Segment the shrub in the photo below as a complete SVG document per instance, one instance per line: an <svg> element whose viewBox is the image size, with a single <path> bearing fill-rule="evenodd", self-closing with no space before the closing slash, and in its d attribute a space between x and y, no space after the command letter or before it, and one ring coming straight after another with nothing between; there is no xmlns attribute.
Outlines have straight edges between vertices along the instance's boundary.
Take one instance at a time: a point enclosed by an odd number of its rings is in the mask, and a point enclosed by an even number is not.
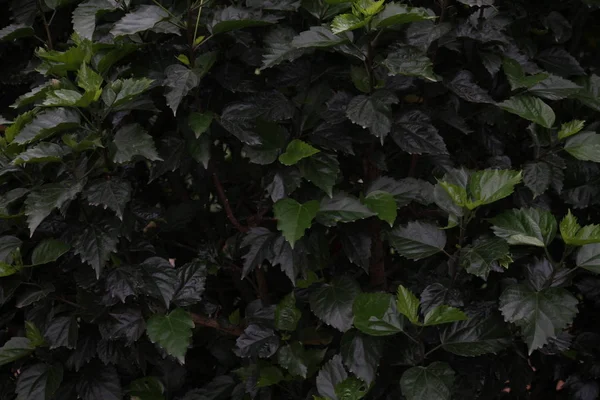
<svg viewBox="0 0 600 400"><path fill-rule="evenodd" d="M595 399L599 396L600 240L600 167L598 45L598 1L445 0L404 3L379 0L248 0L236 3L199 0L2 0L1 65L0 248L1 399L118 399L392 399L423 400L521 398Z"/></svg>

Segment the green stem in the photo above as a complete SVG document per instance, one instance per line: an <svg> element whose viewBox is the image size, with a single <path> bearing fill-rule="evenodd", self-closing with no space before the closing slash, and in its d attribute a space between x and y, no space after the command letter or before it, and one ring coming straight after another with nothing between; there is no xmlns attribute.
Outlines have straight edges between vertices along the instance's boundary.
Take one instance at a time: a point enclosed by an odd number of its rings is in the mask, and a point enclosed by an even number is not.
<svg viewBox="0 0 600 400"><path fill-rule="evenodd" d="M177 19L179 19L166 8L156 0L152 0L155 4L168 14L171 18ZM176 23L171 22L175 25L183 29L184 27Z"/></svg>
<svg viewBox="0 0 600 400"><path fill-rule="evenodd" d="M197 37L198 29L201 15L204 2L200 4L197 15L194 33L193 40L193 44L195 44Z"/></svg>

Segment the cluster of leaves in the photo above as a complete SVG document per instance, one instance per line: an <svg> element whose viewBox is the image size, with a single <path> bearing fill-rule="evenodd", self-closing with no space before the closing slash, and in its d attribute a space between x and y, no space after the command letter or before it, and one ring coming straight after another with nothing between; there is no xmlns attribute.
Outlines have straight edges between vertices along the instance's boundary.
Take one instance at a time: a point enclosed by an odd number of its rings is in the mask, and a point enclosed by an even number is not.
<svg viewBox="0 0 600 400"><path fill-rule="evenodd" d="M415 0L409 3L385 0L13 0L1 0L0 43L4 74L0 81L0 399L40 400L205 399L423 400L524 398L597 399L600 394L600 224L600 133L600 99L599 0Z"/></svg>

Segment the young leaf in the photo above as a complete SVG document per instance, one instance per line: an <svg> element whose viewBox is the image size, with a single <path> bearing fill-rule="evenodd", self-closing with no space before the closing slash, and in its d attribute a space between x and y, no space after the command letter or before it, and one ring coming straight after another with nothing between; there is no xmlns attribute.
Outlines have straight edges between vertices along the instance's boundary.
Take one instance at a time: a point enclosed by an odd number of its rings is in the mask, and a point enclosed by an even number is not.
<svg viewBox="0 0 600 400"><path fill-rule="evenodd" d="M563 219L560 224L560 229L561 235L565 243L569 245L580 246L595 243L600 243L600 225L588 225L581 227L578 223L576 218L569 209L568 214Z"/></svg>
<svg viewBox="0 0 600 400"><path fill-rule="evenodd" d="M565 150L574 157L580 160L587 161L600 162L600 135L592 132L582 132L568 139L564 146Z"/></svg>
<svg viewBox="0 0 600 400"><path fill-rule="evenodd" d="M454 372L447 363L439 362L434 362L426 367L413 367L404 372L400 381L400 386L403 394L407 400L420 400L424 399L433 400L450 400L451 396L451 391L454 380Z"/></svg>
<svg viewBox="0 0 600 400"><path fill-rule="evenodd" d="M377 214L380 219L387 222L392 228L397 216L397 205L395 199L390 193L383 191L372 191L364 198L363 202L369 209Z"/></svg>
<svg viewBox="0 0 600 400"><path fill-rule="evenodd" d="M288 144L285 152L279 156L279 161L283 164L287 166L295 165L301 160L308 157L320 152L320 151L309 144L301 140L295 139Z"/></svg>
<svg viewBox="0 0 600 400"><path fill-rule="evenodd" d="M530 76L526 76L521 64L516 60L509 58L503 58L502 64L504 72L508 80L512 90L523 88L529 88L547 79L549 75L545 73L540 73Z"/></svg>
<svg viewBox="0 0 600 400"><path fill-rule="evenodd" d="M552 128L555 121L555 114L551 107L538 98L530 96L521 95L515 96L497 105L504 110L540 125L546 128Z"/></svg>
<svg viewBox="0 0 600 400"><path fill-rule="evenodd" d="M560 129L558 133L558 138L563 139L567 138L576 134L583 130L586 121L580 120L573 120L562 124Z"/></svg>
<svg viewBox="0 0 600 400"><path fill-rule="evenodd" d="M361 293L355 298L353 307L354 319L354 324L356 328L367 335L376 336L388 336L403 331L404 327L404 320L398 314L396 307L396 302L391 294L385 293Z"/></svg>
<svg viewBox="0 0 600 400"><path fill-rule="evenodd" d="M453 307L448 306L444 305L441 305L434 308L428 312L425 316L424 321L424 325L427 326L443 324L453 322L467 320L468 318L462 311Z"/></svg>
<svg viewBox="0 0 600 400"><path fill-rule="evenodd" d="M347 31L358 29L366 25L368 21L366 19L362 19L352 14L340 14L335 17L331 25L331 29L333 34L338 34Z"/></svg>
<svg viewBox="0 0 600 400"><path fill-rule="evenodd" d="M500 309L506 321L518 325L529 350L529 354L546 344L550 338L556 337L573 319L577 313L578 300L566 290L561 288L548 288L537 292L524 284L509 286L500 297Z"/></svg>
<svg viewBox="0 0 600 400"><path fill-rule="evenodd" d="M311 309L316 316L324 322L343 332L347 331L351 328L353 320L352 307L356 297L360 292L360 288L354 280L347 277L343 276L332 280L331 284L325 284L310 294L309 301Z"/></svg>
<svg viewBox="0 0 600 400"><path fill-rule="evenodd" d="M190 127L194 133L197 140L204 133L208 130L211 124L214 117L212 113L208 112L202 113L192 112L189 116L188 122Z"/></svg>
<svg viewBox="0 0 600 400"><path fill-rule="evenodd" d="M291 198L287 198L278 201L273 207L275 216L277 219L277 226L291 246L293 248L296 241L304 236L305 230L309 228L319 209L319 202L314 200L301 204Z"/></svg>
<svg viewBox="0 0 600 400"><path fill-rule="evenodd" d="M492 228L497 237L506 239L509 244L518 245L531 245L541 247L548 246L554 238L557 228L557 223L555 217L549 212L544 210L531 208L529 209L513 209L505 212L491 219L494 226Z"/></svg>
<svg viewBox="0 0 600 400"><path fill-rule="evenodd" d="M185 356L188 347L191 341L192 331L194 327L194 323L189 313L179 308L165 315L157 314L153 315L147 322L147 334L152 343L156 343L170 355L174 357L182 364L185 362Z"/></svg>
<svg viewBox="0 0 600 400"><path fill-rule="evenodd" d="M393 247L403 256L412 260L419 260L433 255L444 250L446 243L446 234L436 226L432 224L424 222L417 221L415 222L410 222L405 226L397 227L388 234L388 239Z"/></svg>
<svg viewBox="0 0 600 400"><path fill-rule="evenodd" d="M523 174L519 171L503 170L484 170L475 172L469 177L468 190L472 199L467 205L467 208L473 209L481 205L489 204L495 202L512 194L514 190L514 186L521 182Z"/></svg>
<svg viewBox="0 0 600 400"><path fill-rule="evenodd" d="M420 303L419 299L408 289L404 286L400 285L397 290L397 310L402 314L408 318L414 325L419 325L419 318L418 311Z"/></svg>

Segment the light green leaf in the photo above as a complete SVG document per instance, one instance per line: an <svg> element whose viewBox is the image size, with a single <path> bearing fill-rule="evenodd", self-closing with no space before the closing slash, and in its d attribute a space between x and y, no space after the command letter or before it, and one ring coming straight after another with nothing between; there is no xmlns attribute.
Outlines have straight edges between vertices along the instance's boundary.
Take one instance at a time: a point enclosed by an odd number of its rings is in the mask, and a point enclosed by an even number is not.
<svg viewBox="0 0 600 400"><path fill-rule="evenodd" d="M31 236L41 222L55 209L60 209L66 203L74 198L82 190L82 186L81 182L64 181L60 183L47 184L32 192L28 196L25 202L25 214L27 218Z"/></svg>
<svg viewBox="0 0 600 400"><path fill-rule="evenodd" d="M13 161L13 164L18 165L32 163L61 162L64 156L70 153L70 149L64 146L61 146L57 144L48 142L42 142L34 147L32 147L17 155Z"/></svg>
<svg viewBox="0 0 600 400"><path fill-rule="evenodd" d="M113 159L114 162L119 164L131 161L134 157L139 156L143 157L151 161L159 161L163 160L159 156L156 150L153 138L138 124L130 124L122 127L116 132L113 143L116 149Z"/></svg>
<svg viewBox="0 0 600 400"><path fill-rule="evenodd" d="M32 89L28 92L19 96L13 105L10 106L13 108L20 108L25 106L39 101L44 98L49 90L53 89L53 85L51 80Z"/></svg>
<svg viewBox="0 0 600 400"><path fill-rule="evenodd" d="M585 161L591 161L600 163L600 135L593 132L582 132L568 139L564 145L564 149L575 158Z"/></svg>
<svg viewBox="0 0 600 400"><path fill-rule="evenodd" d="M352 3L352 11L355 16L371 17L375 15L380 12L383 7L384 0L354 0Z"/></svg>
<svg viewBox="0 0 600 400"><path fill-rule="evenodd" d="M283 164L287 166L295 165L297 163L301 160L308 157L320 152L320 151L309 144L303 141L298 139L293 139L288 145L285 152L279 156L279 161Z"/></svg>
<svg viewBox="0 0 600 400"><path fill-rule="evenodd" d="M433 63L423 52L415 48L408 46L403 46L397 48L388 54L388 56L382 63L388 70L390 76L401 75L419 77L434 82L438 80L433 70Z"/></svg>
<svg viewBox="0 0 600 400"><path fill-rule="evenodd" d="M586 121L582 120L573 120L562 124L560 129L558 133L558 138L563 139L567 138L576 134L583 130Z"/></svg>
<svg viewBox="0 0 600 400"><path fill-rule="evenodd" d="M486 238L488 239L478 240L463 248L460 253L460 265L469 273L486 280L491 271L500 267L507 268L513 261L511 257L508 243L504 240L497 238Z"/></svg>
<svg viewBox="0 0 600 400"><path fill-rule="evenodd" d="M31 260L32 266L40 265L45 264L56 261L60 257L69 251L71 247L70 245L60 240L54 239L46 239L37 245L33 252L31 256Z"/></svg>
<svg viewBox="0 0 600 400"><path fill-rule="evenodd" d="M160 22L169 18L169 14L163 9L155 5L141 5L135 10L127 14L122 18L116 22L110 32L115 37L127 35L131 35L149 30L153 28Z"/></svg>
<svg viewBox="0 0 600 400"><path fill-rule="evenodd" d="M433 255L443 251L446 244L446 236L445 232L432 223L416 221L410 222L405 226L398 227L388 233L388 239L391 245L397 250L400 255L412 260L419 260Z"/></svg>
<svg viewBox="0 0 600 400"><path fill-rule="evenodd" d="M360 293L360 287L354 280L346 276L334 278L330 284L325 284L311 293L309 299L311 309L316 316L324 322L343 332L347 331L351 328L353 319L352 309L355 297Z"/></svg>
<svg viewBox="0 0 600 400"><path fill-rule="evenodd" d="M333 187L340 172L339 163L335 155L320 152L310 157L301 160L298 165L303 178L311 182L326 193L330 198L332 195Z"/></svg>
<svg viewBox="0 0 600 400"><path fill-rule="evenodd" d="M75 110L64 108L57 108L44 111L36 115L31 122L23 127L12 142L19 144L26 144L43 139L47 138L58 132L77 127L81 124L79 115Z"/></svg>
<svg viewBox="0 0 600 400"><path fill-rule="evenodd" d="M5 277L13 275L20 271L22 269L21 266L17 265L12 265L4 262L0 262L0 277Z"/></svg>
<svg viewBox="0 0 600 400"><path fill-rule="evenodd" d="M259 372L259 376L256 385L257 388L266 387L275 385L285 379L284 375L280 368L272 365L268 365L270 366L261 367Z"/></svg>
<svg viewBox="0 0 600 400"><path fill-rule="evenodd" d="M213 120L214 116L211 112L206 112L202 113L192 112L189 116L188 122L190 127L194 133L197 140L203 134L208 130Z"/></svg>
<svg viewBox="0 0 600 400"><path fill-rule="evenodd" d="M0 30L0 41L11 41L20 38L26 37L33 36L35 32L32 27L24 24L16 23L7 26Z"/></svg>
<svg viewBox="0 0 600 400"><path fill-rule="evenodd" d="M444 350L460 356L471 357L479 356L485 354L496 354L510 345L512 341L511 335L500 317L492 316L486 318L480 317L454 323L446 328L441 332L440 339Z"/></svg>
<svg viewBox="0 0 600 400"><path fill-rule="evenodd" d="M373 336L386 336L395 334L402 331L404 327L404 320L398 313L396 306L396 302L393 296L387 293L361 293L356 298L353 305L354 321L354 326L363 333Z"/></svg>
<svg viewBox="0 0 600 400"><path fill-rule="evenodd" d="M36 347L41 346L45 344L45 340L42 334L38 328L31 322L27 321L25 321L25 325L26 337L30 340L32 345Z"/></svg>
<svg viewBox="0 0 600 400"><path fill-rule="evenodd" d="M304 235L305 230L309 228L319 209L319 202L314 200L301 204L291 198L287 198L278 201L273 207L278 229L281 230L283 235L293 248L296 241Z"/></svg>
<svg viewBox="0 0 600 400"><path fill-rule="evenodd" d="M400 285L397 290L397 301L396 303L398 312L399 312L408 318L414 325L419 325L419 318L418 311L420 304L419 299L408 289L404 286Z"/></svg>
<svg viewBox="0 0 600 400"><path fill-rule="evenodd" d="M35 349L35 347L29 339L24 337L16 337L16 336L9 339L0 349L0 366L5 365L17 360L25 357L31 354Z"/></svg>
<svg viewBox="0 0 600 400"><path fill-rule="evenodd" d="M182 309L178 308L166 315L158 314L153 315L147 322L147 334L152 343L156 343L170 355L176 358L182 365L185 361L184 357L191 342L192 330L195 325L189 313Z"/></svg>
<svg viewBox="0 0 600 400"><path fill-rule="evenodd" d="M390 193L382 191L372 191L364 198L363 202L369 209L377 214L380 219L387 222L392 228L397 216L397 205L395 199Z"/></svg>
<svg viewBox="0 0 600 400"><path fill-rule="evenodd" d="M365 385L365 382L355 377L349 377L344 380L335 386L335 393L338 400L360 400L365 396L368 391L368 385Z"/></svg>
<svg viewBox="0 0 600 400"><path fill-rule="evenodd" d="M301 311L296 306L296 300L293 292L284 297L278 304L275 309L275 328L278 330L295 331L298 323L302 315Z"/></svg>
<svg viewBox="0 0 600 400"><path fill-rule="evenodd" d="M434 362L426 367L413 367L404 372L400 381L400 386L403 394L407 400L451 400L451 391L454 380L454 372L447 363L439 362Z"/></svg>
<svg viewBox="0 0 600 400"><path fill-rule="evenodd" d="M504 110L540 125L546 128L552 128L555 121L555 114L551 107L538 98L533 96L519 95L520 96L515 96L497 105Z"/></svg>
<svg viewBox="0 0 600 400"><path fill-rule="evenodd" d="M331 198L325 198L321 201L319 211L317 215L317 221L326 226L334 226L340 223L352 222L361 219L367 218L375 215L377 215L364 205L357 199L343 192L339 192Z"/></svg>
<svg viewBox="0 0 600 400"><path fill-rule="evenodd" d="M499 308L507 322L514 323L521 328L521 332L528 347L530 353L547 343L548 339L556 337L573 319L577 313L577 299L566 290L561 288L551 288L535 291L527 285L521 284L508 287L501 295Z"/></svg>
<svg viewBox="0 0 600 400"><path fill-rule="evenodd" d="M165 70L166 78L163 85L167 88L165 95L167 101L167 105L173 110L174 115L176 115L177 110L183 98L193 89L199 85L200 81L200 77L196 71L180 64L175 64L168 66Z"/></svg>
<svg viewBox="0 0 600 400"><path fill-rule="evenodd" d="M86 63L82 63L81 67L77 75L77 85L86 91L80 104L81 107L87 107L91 103L97 101L100 97L102 93L101 87L104 80L101 75L92 70Z"/></svg>
<svg viewBox="0 0 600 400"><path fill-rule="evenodd" d="M550 212L540 209L527 209L515 209L509 210L491 219L494 226L492 228L497 237L506 239L509 244L518 245L531 245L539 247L545 247L553 240L557 229L557 223L555 218Z"/></svg>
<svg viewBox="0 0 600 400"><path fill-rule="evenodd" d="M560 224L560 229L561 235L565 243L569 245L579 246L596 243L600 243L600 225L593 224L580 227L576 218L569 210L567 215L563 219Z"/></svg>
<svg viewBox="0 0 600 400"><path fill-rule="evenodd" d="M79 4L73 13L72 22L73 20L73 29L81 38L91 40L96 26L96 17L103 14L114 10L118 8L118 4L113 0L88 0Z"/></svg>
<svg viewBox="0 0 600 400"><path fill-rule="evenodd" d="M392 2L387 4L386 5L382 12L381 12L373 18L372 23L373 27L380 29L397 25L405 24L419 21L436 19L437 17L428 13L426 9L418 7L411 7L401 4Z"/></svg>
<svg viewBox="0 0 600 400"><path fill-rule="evenodd" d="M441 305L434 308L428 312L425 316L424 321L424 325L427 326L437 325L459 321L467 320L468 318L462 311L456 308L444 305Z"/></svg>
<svg viewBox="0 0 600 400"><path fill-rule="evenodd" d="M519 171L503 170L484 170L474 172L469 178L468 191L472 199L465 206L471 210L481 205L489 204L495 202L512 194L514 190L514 186L522 181L522 173Z"/></svg>
<svg viewBox="0 0 600 400"><path fill-rule="evenodd" d="M347 37L343 35L339 36L335 35L332 31L324 27L318 26L313 26L307 31L302 32L292 40L291 44L295 49L310 48L322 48L331 47L348 41Z"/></svg>
<svg viewBox="0 0 600 400"><path fill-rule="evenodd" d="M45 99L42 103L43 106L52 107L83 107L87 106L83 100L83 95L76 90L62 89L50 91L47 94Z"/></svg>
<svg viewBox="0 0 600 400"><path fill-rule="evenodd" d="M365 26L369 22L365 19L362 19L352 14L340 14L335 17L331 25L331 30L333 34L336 34L361 28Z"/></svg>

